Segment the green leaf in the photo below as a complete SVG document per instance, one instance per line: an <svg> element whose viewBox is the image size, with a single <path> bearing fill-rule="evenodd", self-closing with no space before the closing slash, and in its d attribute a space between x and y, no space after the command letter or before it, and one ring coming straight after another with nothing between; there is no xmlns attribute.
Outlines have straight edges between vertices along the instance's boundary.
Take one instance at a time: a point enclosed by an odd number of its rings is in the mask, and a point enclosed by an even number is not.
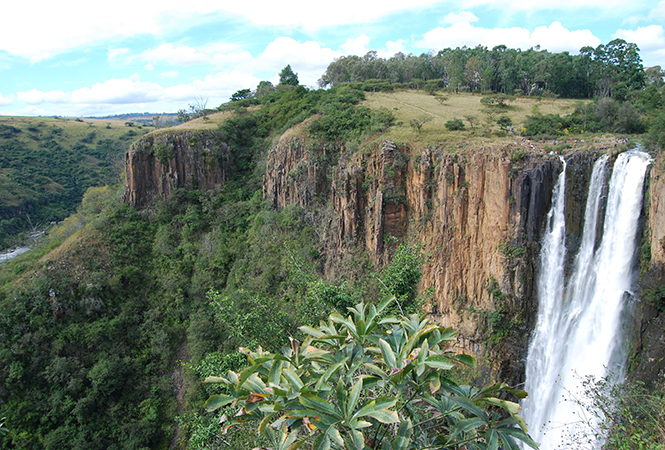
<svg viewBox="0 0 665 450"><path fill-rule="evenodd" d="M410 418L401 423L399 427L396 435L392 444L392 450L406 450L410 441L413 429L412 424Z"/></svg>
<svg viewBox="0 0 665 450"><path fill-rule="evenodd" d="M242 371L240 372L238 380L238 388L242 387L243 383L253 374L254 374L256 370L262 364L255 364L253 365L248 367Z"/></svg>
<svg viewBox="0 0 665 450"><path fill-rule="evenodd" d="M392 369L397 367L396 358L394 353L392 349L388 343L384 339L379 339L379 345L385 362L388 367Z"/></svg>
<svg viewBox="0 0 665 450"><path fill-rule="evenodd" d="M466 433L476 428L483 426L486 422L480 418L474 417L476 418L461 419L453 428L453 432L451 436L451 439L461 434Z"/></svg>
<svg viewBox="0 0 665 450"><path fill-rule="evenodd" d="M381 378L387 378L387 374L377 366L375 364L369 363L364 363L365 367L367 367L371 372L375 374Z"/></svg>
<svg viewBox="0 0 665 450"><path fill-rule="evenodd" d="M282 372L283 361L279 360L275 360L272 365L268 377L268 383L274 385L278 385L280 381Z"/></svg>
<svg viewBox="0 0 665 450"><path fill-rule="evenodd" d="M249 388L250 391L254 393L264 393L264 389L267 387L264 382L260 378L257 373L252 373L249 377L245 382L243 386L245 388Z"/></svg>
<svg viewBox="0 0 665 450"><path fill-rule="evenodd" d="M330 443L330 439L327 434L328 433L322 433L315 439L313 443L312 450L330 450L331 446Z"/></svg>
<svg viewBox="0 0 665 450"><path fill-rule="evenodd" d="M214 411L233 402L235 398L227 395L217 394L209 397L207 401L205 402L204 407L208 412Z"/></svg>
<svg viewBox="0 0 665 450"><path fill-rule="evenodd" d="M336 394L337 404L342 412L346 411L347 397L347 391L346 386L341 377L340 377L337 384L336 389Z"/></svg>
<svg viewBox="0 0 665 450"><path fill-rule="evenodd" d="M498 434L495 430L491 429L486 433L487 450L498 450L499 439L498 438Z"/></svg>
<svg viewBox="0 0 665 450"><path fill-rule="evenodd" d="M525 391L520 389L512 389L510 392L516 397L520 399L523 399L527 397L528 395L529 394Z"/></svg>
<svg viewBox="0 0 665 450"><path fill-rule="evenodd" d="M387 297L377 305L376 310L377 313L381 313L390 303L396 300L394 296L389 296L391 297Z"/></svg>
<svg viewBox="0 0 665 450"><path fill-rule="evenodd" d="M394 423L399 421L399 418L396 412L389 409L393 407L396 404L397 400L383 397L366 403L363 407L354 414L353 418L358 418L368 416L374 418L383 423Z"/></svg>
<svg viewBox="0 0 665 450"><path fill-rule="evenodd" d="M520 450L513 438L510 435L510 433L505 433L505 429L500 429L502 430L497 430L497 432L503 442L504 446L510 450ZM537 448L537 445L536 446L532 448Z"/></svg>
<svg viewBox="0 0 665 450"><path fill-rule="evenodd" d="M317 338L320 338L325 335L325 332L318 328L314 328L309 326L302 326L298 328L304 333L313 336Z"/></svg>
<svg viewBox="0 0 665 450"><path fill-rule="evenodd" d="M353 386L351 390L347 405L346 406L346 417L351 417L352 413L355 408L361 392L364 382L363 378L359 378L357 382Z"/></svg>
<svg viewBox="0 0 665 450"><path fill-rule="evenodd" d="M351 430L350 434L352 447L355 450L362 450L365 448L364 441L364 436L362 432L358 430Z"/></svg>
<svg viewBox="0 0 665 450"><path fill-rule="evenodd" d="M226 378L214 376L208 376L204 381L204 383L209 384L221 383L225 384L229 384L230 382Z"/></svg>
<svg viewBox="0 0 665 450"><path fill-rule="evenodd" d="M277 413L271 413L273 414L266 415L261 421L258 430L259 433L263 434L264 431L266 427L272 419L276 414Z"/></svg>
<svg viewBox="0 0 665 450"><path fill-rule="evenodd" d="M467 398L459 397L452 397L451 400L475 416L481 418L486 422L490 419L489 418L487 412L484 408L478 405L473 401Z"/></svg>
<svg viewBox="0 0 665 450"><path fill-rule="evenodd" d="M454 355L452 358L457 361L462 363L470 367L475 368L476 366L476 362L475 358L465 354L457 354L459 355Z"/></svg>
<svg viewBox="0 0 665 450"><path fill-rule="evenodd" d="M295 371L289 368L285 368L282 373L294 389L294 391L299 392L304 385L302 381Z"/></svg>
<svg viewBox="0 0 665 450"><path fill-rule="evenodd" d="M315 395L311 394L302 394L299 399L300 403L304 405L304 406L334 417L341 420L342 418L339 412L335 406L328 401L321 398Z"/></svg>
<svg viewBox="0 0 665 450"><path fill-rule="evenodd" d="M500 407L508 411L511 415L516 414L522 410L519 404L505 400L489 397L491 398L483 398L481 401L495 405Z"/></svg>
<svg viewBox="0 0 665 450"><path fill-rule="evenodd" d="M497 431L501 437L505 440L505 436L503 435L508 435L513 437L522 441L528 445L533 448L538 448L539 445L529 436L525 432L518 428L510 427L503 427L497 430Z"/></svg>
<svg viewBox="0 0 665 450"><path fill-rule="evenodd" d="M322 386L326 383L333 374L348 361L349 357L345 357L339 362L333 365L327 369L318 381L314 389L317 390L321 390Z"/></svg>
<svg viewBox="0 0 665 450"><path fill-rule="evenodd" d="M344 441L338 430L334 426L330 426L327 431L327 433L335 443L336 443L342 447L344 446Z"/></svg>
<svg viewBox="0 0 665 450"><path fill-rule="evenodd" d="M441 370L449 370L455 366L450 359L444 356L432 356L425 361L425 364L430 367Z"/></svg>

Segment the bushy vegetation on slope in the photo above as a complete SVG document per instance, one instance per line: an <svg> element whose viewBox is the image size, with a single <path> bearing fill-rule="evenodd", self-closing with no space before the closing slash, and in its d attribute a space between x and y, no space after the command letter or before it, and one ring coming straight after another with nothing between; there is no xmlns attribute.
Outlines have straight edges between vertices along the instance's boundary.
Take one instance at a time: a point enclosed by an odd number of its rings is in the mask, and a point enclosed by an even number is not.
<svg viewBox="0 0 665 450"><path fill-rule="evenodd" d="M75 211L88 187L117 183L122 169L123 157L131 142L149 130L142 127L127 126L121 122L70 120L46 118L0 118L0 250L20 243L19 233L43 229L53 221L61 221Z"/></svg>

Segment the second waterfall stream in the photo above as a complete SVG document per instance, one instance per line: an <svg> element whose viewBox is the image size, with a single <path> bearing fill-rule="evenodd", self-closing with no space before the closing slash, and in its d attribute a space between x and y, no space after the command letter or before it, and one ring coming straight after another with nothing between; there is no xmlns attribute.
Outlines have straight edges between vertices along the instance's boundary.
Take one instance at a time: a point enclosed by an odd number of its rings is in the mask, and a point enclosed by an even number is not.
<svg viewBox="0 0 665 450"><path fill-rule="evenodd" d="M621 353L622 335L622 314L633 287L637 232L642 206L645 174L650 161L648 154L633 150L619 155L611 168L607 154L595 162L588 189L583 235L569 277L565 277L566 245L565 212L566 162L555 186L542 245L538 286L538 317L527 355L525 390L530 394L523 402L523 416L528 425L530 434L543 450L570 448L573 440L582 436L593 437L592 430L598 424L581 410L575 401L583 397L582 381L589 376L598 380L609 375L622 376L626 357Z"/></svg>

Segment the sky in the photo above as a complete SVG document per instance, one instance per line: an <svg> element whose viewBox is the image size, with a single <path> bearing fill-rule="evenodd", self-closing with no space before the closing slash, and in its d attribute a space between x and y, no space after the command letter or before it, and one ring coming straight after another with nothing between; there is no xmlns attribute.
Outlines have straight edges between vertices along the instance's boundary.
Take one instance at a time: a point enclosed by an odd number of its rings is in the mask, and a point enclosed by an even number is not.
<svg viewBox="0 0 665 450"><path fill-rule="evenodd" d="M225 103L234 92L247 88L254 89L262 79L277 84L280 71L289 63L303 85L314 88L330 62L344 55L362 55L374 49L386 59L398 52L417 55L447 48L503 45L524 50L538 45L552 52L567 51L575 55L584 46L596 47L618 37L637 44L645 67L659 65L665 68L665 0L337 0L333 2L242 0L183 0L91 2L87 0L35 0L4 3L0 33L0 115L80 117L142 112L175 112L197 102L206 102L209 108Z"/></svg>

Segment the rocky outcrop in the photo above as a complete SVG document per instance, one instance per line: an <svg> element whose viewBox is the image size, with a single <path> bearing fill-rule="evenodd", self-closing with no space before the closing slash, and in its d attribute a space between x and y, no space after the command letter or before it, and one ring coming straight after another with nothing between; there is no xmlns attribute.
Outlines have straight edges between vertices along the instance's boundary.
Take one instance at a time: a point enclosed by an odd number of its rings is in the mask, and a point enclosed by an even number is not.
<svg viewBox="0 0 665 450"><path fill-rule="evenodd" d="M176 188L197 189L204 191L218 188L227 181L234 170L234 164L229 146L221 138L220 132L212 131L172 131L147 135L133 145L126 155L125 165L127 182L124 201L135 207L143 208L155 197L168 199Z"/></svg>

